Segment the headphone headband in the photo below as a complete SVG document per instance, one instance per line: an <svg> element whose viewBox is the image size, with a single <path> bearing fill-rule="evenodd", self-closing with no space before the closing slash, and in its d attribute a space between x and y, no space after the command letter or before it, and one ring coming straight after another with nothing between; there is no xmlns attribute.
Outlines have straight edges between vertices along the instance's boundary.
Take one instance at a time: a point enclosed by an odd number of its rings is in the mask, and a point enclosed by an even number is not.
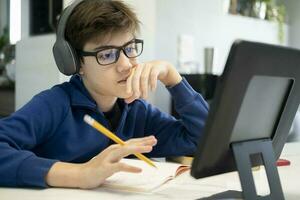
<svg viewBox="0 0 300 200"><path fill-rule="evenodd" d="M73 3L66 8L65 9L62 13L59 20L57 28L57 37L58 39L62 38L65 39L65 32L66 26L68 19L75 7L83 1L85 0L75 0Z"/></svg>

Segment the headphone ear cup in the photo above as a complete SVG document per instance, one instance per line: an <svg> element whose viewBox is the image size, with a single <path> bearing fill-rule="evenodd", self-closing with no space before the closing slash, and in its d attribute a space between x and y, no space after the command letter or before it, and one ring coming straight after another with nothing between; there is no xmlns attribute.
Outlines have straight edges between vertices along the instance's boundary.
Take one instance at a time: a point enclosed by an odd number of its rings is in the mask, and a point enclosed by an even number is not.
<svg viewBox="0 0 300 200"><path fill-rule="evenodd" d="M61 73L62 73L66 75L72 75L78 72L80 67L80 64L79 59L74 48L65 40L57 40L54 45L53 48L53 53L56 64Z"/></svg>

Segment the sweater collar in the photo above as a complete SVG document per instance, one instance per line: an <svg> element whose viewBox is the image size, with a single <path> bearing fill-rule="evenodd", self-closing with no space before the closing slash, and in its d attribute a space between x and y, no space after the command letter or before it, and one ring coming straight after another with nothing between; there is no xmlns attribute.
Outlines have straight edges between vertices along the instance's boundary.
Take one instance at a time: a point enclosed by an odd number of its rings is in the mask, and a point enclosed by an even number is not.
<svg viewBox="0 0 300 200"><path fill-rule="evenodd" d="M97 105L85 87L80 76L80 75L77 74L72 76L69 82L71 84L72 88L72 89L68 91L70 92L71 104L73 106L78 106L87 107L93 109L97 109Z"/></svg>

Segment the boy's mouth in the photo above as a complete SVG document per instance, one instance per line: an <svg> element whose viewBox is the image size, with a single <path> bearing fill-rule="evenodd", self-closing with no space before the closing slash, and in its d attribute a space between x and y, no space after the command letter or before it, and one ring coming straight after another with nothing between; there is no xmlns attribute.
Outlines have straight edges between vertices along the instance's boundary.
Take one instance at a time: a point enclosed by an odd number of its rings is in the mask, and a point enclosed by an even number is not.
<svg viewBox="0 0 300 200"><path fill-rule="evenodd" d="M118 83L126 83L126 82L128 78L127 76L126 78L124 78L118 81Z"/></svg>
<svg viewBox="0 0 300 200"><path fill-rule="evenodd" d="M121 80L123 81L118 81L119 84L125 84L126 82L126 80Z"/></svg>

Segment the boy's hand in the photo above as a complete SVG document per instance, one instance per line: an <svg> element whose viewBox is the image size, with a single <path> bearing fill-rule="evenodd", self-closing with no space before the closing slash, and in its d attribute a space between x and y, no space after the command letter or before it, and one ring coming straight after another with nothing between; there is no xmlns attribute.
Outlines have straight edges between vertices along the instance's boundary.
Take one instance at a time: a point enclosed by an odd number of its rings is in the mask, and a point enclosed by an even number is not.
<svg viewBox="0 0 300 200"><path fill-rule="evenodd" d="M173 86L179 83L182 79L182 78L173 65L165 61L152 61L144 63L137 64L134 69L131 75L127 80L126 86L127 92L132 94L131 96L125 99L125 103L130 103L137 99L141 97L142 98L146 99L148 95L148 90L155 90L157 86L157 80L160 80L164 85L169 86Z"/></svg>
<svg viewBox="0 0 300 200"><path fill-rule="evenodd" d="M152 151L152 146L156 145L157 141L153 135L148 137L140 138L128 140L124 146L118 145L119 144L112 145L107 148L98 155L86 163L81 166L81 188L93 188L97 187L103 183L106 179L114 174L114 173L122 171L126 172L137 173L143 171L139 168L122 163L120 160L125 157L132 154L137 153L147 153Z"/></svg>
<svg viewBox="0 0 300 200"><path fill-rule="evenodd" d="M149 136L147 137L128 140L124 146L118 145L112 145L107 148L99 154L92 159L85 163L81 164L76 164L60 162L55 163L50 169L46 177L46 181L49 186L64 187L77 187L87 189L94 188L100 186L106 179L114 174L114 173L122 171L126 172L137 173L143 171L139 168L125 164L120 161L122 158L135 153L147 153L151 151L153 147L158 142L154 136Z"/></svg>

